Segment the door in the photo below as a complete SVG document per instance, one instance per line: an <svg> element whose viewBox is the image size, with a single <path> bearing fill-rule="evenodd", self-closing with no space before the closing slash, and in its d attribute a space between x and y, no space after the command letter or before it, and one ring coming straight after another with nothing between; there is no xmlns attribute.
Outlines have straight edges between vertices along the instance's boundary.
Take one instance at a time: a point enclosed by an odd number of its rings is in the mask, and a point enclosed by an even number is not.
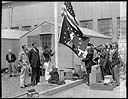
<svg viewBox="0 0 128 99"><path fill-rule="evenodd" d="M48 46L50 49L51 47L52 35L50 34L44 34L42 35L41 36L42 48L43 50L44 48L44 46Z"/></svg>

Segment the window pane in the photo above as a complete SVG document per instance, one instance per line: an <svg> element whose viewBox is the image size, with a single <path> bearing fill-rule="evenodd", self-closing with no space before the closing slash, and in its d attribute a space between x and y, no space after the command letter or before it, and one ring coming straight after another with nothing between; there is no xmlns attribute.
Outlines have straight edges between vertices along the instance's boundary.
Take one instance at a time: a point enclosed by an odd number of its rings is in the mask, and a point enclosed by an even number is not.
<svg viewBox="0 0 128 99"><path fill-rule="evenodd" d="M99 19L98 22L98 31L103 34L107 36L111 36L112 32L112 19Z"/></svg>
<svg viewBox="0 0 128 99"><path fill-rule="evenodd" d="M51 37L52 37L50 33L50 35L48 34L44 35L41 35L42 39L41 38L42 42L41 40L42 44L42 48L43 47L47 45L49 47L51 47Z"/></svg>
<svg viewBox="0 0 128 99"><path fill-rule="evenodd" d="M31 26L22 26L22 30L29 31L31 28Z"/></svg>
<svg viewBox="0 0 128 99"><path fill-rule="evenodd" d="M93 28L92 25L93 21L91 20L81 20L80 22L80 26L83 27L91 29Z"/></svg>

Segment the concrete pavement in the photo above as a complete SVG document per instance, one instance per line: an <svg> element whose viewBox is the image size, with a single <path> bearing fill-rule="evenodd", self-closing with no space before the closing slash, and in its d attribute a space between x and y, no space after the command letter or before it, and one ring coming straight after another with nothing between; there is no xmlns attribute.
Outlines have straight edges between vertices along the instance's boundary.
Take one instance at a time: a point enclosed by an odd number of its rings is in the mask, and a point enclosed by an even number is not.
<svg viewBox="0 0 128 99"><path fill-rule="evenodd" d="M50 89L59 86L57 85L52 85L46 84L46 83L43 76L41 76L41 82L40 83L42 84L38 85L37 85L33 87L29 87L23 88L25 89L20 88L20 81L19 76L17 77L11 77L11 78L7 76L9 75L4 74L6 75L2 76L2 98L12 98L18 96L16 95L20 95L27 92L27 90L35 88L34 89L38 92ZM30 83L30 78L29 76L28 83L29 85Z"/></svg>
<svg viewBox="0 0 128 99"><path fill-rule="evenodd" d="M113 91L99 90L93 90L88 87L90 86L88 86L84 83L80 85L67 90L61 92L51 96L46 96L42 95L41 94L39 98L126 98L126 80L120 80L121 83L119 87L118 85L116 88L115 87Z"/></svg>

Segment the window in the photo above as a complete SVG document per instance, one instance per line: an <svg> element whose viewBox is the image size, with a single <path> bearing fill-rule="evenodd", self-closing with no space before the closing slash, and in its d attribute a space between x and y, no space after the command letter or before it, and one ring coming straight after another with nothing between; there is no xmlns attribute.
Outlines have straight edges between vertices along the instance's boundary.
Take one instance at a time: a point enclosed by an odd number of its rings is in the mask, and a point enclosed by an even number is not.
<svg viewBox="0 0 128 99"><path fill-rule="evenodd" d="M126 20L120 20L120 32L122 37L126 37Z"/></svg>
<svg viewBox="0 0 128 99"><path fill-rule="evenodd" d="M91 29L93 28L93 21L91 20L81 20L80 22L80 26L83 27Z"/></svg>
<svg viewBox="0 0 128 99"><path fill-rule="evenodd" d="M11 29L19 30L19 27L11 27Z"/></svg>
<svg viewBox="0 0 128 99"><path fill-rule="evenodd" d="M31 26L22 26L22 30L27 31L29 31L31 28Z"/></svg>
<svg viewBox="0 0 128 99"><path fill-rule="evenodd" d="M45 46L51 47L52 34L44 34L39 37L41 37L42 47L43 49L44 47Z"/></svg>
<svg viewBox="0 0 128 99"><path fill-rule="evenodd" d="M39 44L40 40L39 35L34 35L36 36L28 36L28 47L32 47L32 43L35 42L36 42L39 48Z"/></svg>
<svg viewBox="0 0 128 99"><path fill-rule="evenodd" d="M112 28L112 19L110 18L106 18L108 19L98 19L98 31L103 34L107 36L112 36L112 31L113 33Z"/></svg>
<svg viewBox="0 0 128 99"><path fill-rule="evenodd" d="M119 40L120 32L120 17L117 17L117 34L118 32L117 36L118 34L118 38Z"/></svg>

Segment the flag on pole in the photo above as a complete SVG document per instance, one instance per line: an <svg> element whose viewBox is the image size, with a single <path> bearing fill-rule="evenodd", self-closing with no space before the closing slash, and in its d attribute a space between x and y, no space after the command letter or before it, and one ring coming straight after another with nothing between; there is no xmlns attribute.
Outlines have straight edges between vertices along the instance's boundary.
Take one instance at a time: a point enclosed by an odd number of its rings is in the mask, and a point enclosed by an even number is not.
<svg viewBox="0 0 128 99"><path fill-rule="evenodd" d="M78 29L77 24L78 26L78 23L73 9L73 6L72 6L70 1L66 2L64 2L64 4L62 8L62 16L65 16L67 19L72 25L73 27L74 25L74 28Z"/></svg>
<svg viewBox="0 0 128 99"><path fill-rule="evenodd" d="M87 37L83 37L83 35L81 34L83 34L77 26L78 29L76 29L73 25L72 27L72 23L71 25L69 21L68 21L67 17L64 16L62 25L60 37L60 41L59 42L65 45L71 49L72 49L72 50L78 57L82 58L82 57L84 53L86 48L89 41L89 38Z"/></svg>
<svg viewBox="0 0 128 99"><path fill-rule="evenodd" d="M62 27L61 29L60 40L59 42L65 45L71 49L72 49L72 50L77 56L81 58L83 55L86 49L87 45L89 41L89 38L88 37L84 37L83 34L79 28L78 23L76 20L75 14L73 8L71 4L71 2L65 2L62 8L63 12L64 13L62 13L64 17L63 18Z"/></svg>

